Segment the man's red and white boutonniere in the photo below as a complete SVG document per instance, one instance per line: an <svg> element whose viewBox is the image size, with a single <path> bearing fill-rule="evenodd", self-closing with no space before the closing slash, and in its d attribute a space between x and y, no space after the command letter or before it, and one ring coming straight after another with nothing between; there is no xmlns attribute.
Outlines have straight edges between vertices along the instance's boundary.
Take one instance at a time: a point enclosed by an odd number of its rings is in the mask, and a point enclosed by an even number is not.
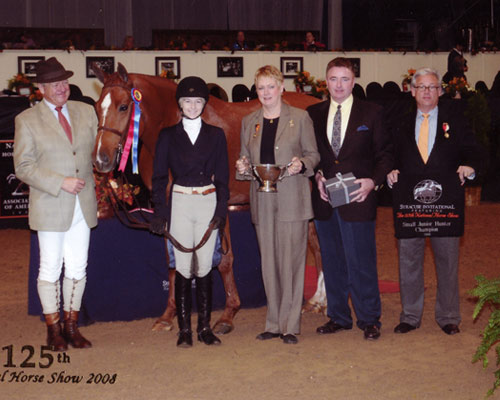
<svg viewBox="0 0 500 400"><path fill-rule="evenodd" d="M449 131L450 127L448 123L446 122L445 121L442 125L442 127L444 134L444 136L447 140L450 136Z"/></svg>

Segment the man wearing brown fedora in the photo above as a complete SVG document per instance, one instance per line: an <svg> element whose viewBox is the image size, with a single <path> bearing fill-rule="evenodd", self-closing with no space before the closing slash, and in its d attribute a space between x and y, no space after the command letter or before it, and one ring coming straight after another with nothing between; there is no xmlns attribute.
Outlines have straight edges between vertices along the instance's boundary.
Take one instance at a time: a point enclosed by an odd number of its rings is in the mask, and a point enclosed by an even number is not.
<svg viewBox="0 0 500 400"><path fill-rule="evenodd" d="M44 98L40 103L18 115L15 121L14 161L16 176L30 186L29 209L29 227L37 231L40 250L40 263L37 287L48 331L47 344L55 351L66 351L69 344L76 348L91 348L91 343L81 335L77 327L78 316L85 287L90 229L97 225L97 209L91 157L97 131L97 119L94 108L82 102L68 101L70 90L68 80L73 74L62 66L55 57L36 63L35 69L37 82ZM60 325L60 278L63 262L65 267L62 283L62 292L64 315L64 325Z"/></svg>

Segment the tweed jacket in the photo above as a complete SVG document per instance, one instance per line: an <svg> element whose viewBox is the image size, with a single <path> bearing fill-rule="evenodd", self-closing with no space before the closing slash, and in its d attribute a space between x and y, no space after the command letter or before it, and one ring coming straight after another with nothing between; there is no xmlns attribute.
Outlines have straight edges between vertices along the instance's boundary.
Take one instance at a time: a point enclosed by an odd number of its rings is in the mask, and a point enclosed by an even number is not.
<svg viewBox="0 0 500 400"><path fill-rule="evenodd" d="M351 172L358 178L371 178L377 188L385 182L386 175L392 168L389 144L389 134L384 128L382 122L382 108L374 104L354 98L344 140L337 158L334 154L327 136L327 121L330 104L329 100L310 106L307 110L314 123L314 128L318 147L321 157L318 167L327 179L334 177L339 172L344 174ZM375 191L371 191L366 199L362 202L355 202L338 207L338 211L345 221L355 222L370 221L375 219L377 202ZM333 210L329 203L321 199L315 183L312 194L315 219L326 220L332 215Z"/></svg>
<svg viewBox="0 0 500 400"><path fill-rule="evenodd" d="M71 225L76 199L75 195L68 193L61 189L65 177L77 177L85 180L85 185L78 197L87 225L91 228L97 225L97 208L92 161L92 153L97 132L97 118L94 108L81 102L68 101L67 105L71 123L73 143L69 141L64 130L47 104L43 101L34 107L23 112L16 117L15 124L14 161L16 177L30 186L29 205L29 226L34 230L63 232L68 230Z"/></svg>
<svg viewBox="0 0 500 400"><path fill-rule="evenodd" d="M292 176L287 175L277 183L277 192L279 208L277 218L282 221L297 221L311 219L313 215L311 203L310 183L308 178L314 174L314 169L319 161L319 155L316 144L312 122L306 112L297 108L282 103L279 121L275 139L274 150L276 164L283 166L287 165L294 156L298 156L305 166L305 173ZM242 119L240 157L245 156L249 159L252 165L260 164L260 152L263 122L263 112L262 108ZM250 202L252 218L252 222L258 222L257 190L260 184L255 180L250 183ZM241 180L253 178L236 173L236 178ZM265 194L271 197L275 194Z"/></svg>

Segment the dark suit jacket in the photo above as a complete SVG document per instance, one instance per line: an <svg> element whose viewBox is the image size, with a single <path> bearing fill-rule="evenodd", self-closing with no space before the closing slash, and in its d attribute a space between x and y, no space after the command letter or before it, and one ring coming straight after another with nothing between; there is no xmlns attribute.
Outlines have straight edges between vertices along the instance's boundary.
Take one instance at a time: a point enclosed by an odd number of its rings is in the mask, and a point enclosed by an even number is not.
<svg viewBox="0 0 500 400"><path fill-rule="evenodd" d="M193 145L184 129L182 121L175 125L161 130L156 145L152 183L152 198L155 205L155 212L164 217L170 221L171 203L171 194L167 204L166 191L169 180L169 170L172 176L172 183L188 187L202 187L213 183L216 188L217 203L214 215L225 218L227 214L227 204L229 197L228 181L229 177L227 146L224 131L220 128L207 124L203 120L199 136Z"/></svg>
<svg viewBox="0 0 500 400"><path fill-rule="evenodd" d="M387 173L392 169L392 165L389 150L389 136L382 125L382 107L359 99L354 98L350 116L344 140L337 159L327 138L327 123L330 100L310 106L307 110L313 122L318 149L321 157L318 169L322 169L324 176L328 179L334 177L337 172L344 173L352 172L357 178L372 178L377 188L385 182ZM347 221L367 221L374 220L376 216L376 194L373 190L363 203L356 202L339 207L339 212L342 218ZM316 219L323 220L330 218L333 210L329 203L321 199L314 181L312 195L314 214Z"/></svg>
<svg viewBox="0 0 500 400"><path fill-rule="evenodd" d="M460 165L466 165L474 168L477 174L482 159L472 131L463 114L452 109L453 101L438 103L438 119L435 143L430 153L428 161L424 163L420 155L415 138L416 108L403 115L395 121L391 129L394 164L394 169L398 169L403 174L427 174L454 173ZM445 135L444 123L448 124L448 135Z"/></svg>

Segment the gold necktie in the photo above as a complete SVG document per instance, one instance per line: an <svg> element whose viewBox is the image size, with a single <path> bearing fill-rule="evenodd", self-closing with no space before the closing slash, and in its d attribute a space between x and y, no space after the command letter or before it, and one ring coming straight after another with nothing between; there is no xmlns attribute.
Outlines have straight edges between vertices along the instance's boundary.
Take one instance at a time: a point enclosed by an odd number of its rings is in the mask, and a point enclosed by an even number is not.
<svg viewBox="0 0 500 400"><path fill-rule="evenodd" d="M423 114L421 115L425 118L424 119L421 124L419 133L418 142L418 148L424 163L426 163L428 159L428 151L429 129L429 114Z"/></svg>
<svg viewBox="0 0 500 400"><path fill-rule="evenodd" d="M66 133L71 144L72 142L72 132L71 127L68 121L62 112L62 107L59 106L55 108L58 114L58 118L61 125Z"/></svg>

